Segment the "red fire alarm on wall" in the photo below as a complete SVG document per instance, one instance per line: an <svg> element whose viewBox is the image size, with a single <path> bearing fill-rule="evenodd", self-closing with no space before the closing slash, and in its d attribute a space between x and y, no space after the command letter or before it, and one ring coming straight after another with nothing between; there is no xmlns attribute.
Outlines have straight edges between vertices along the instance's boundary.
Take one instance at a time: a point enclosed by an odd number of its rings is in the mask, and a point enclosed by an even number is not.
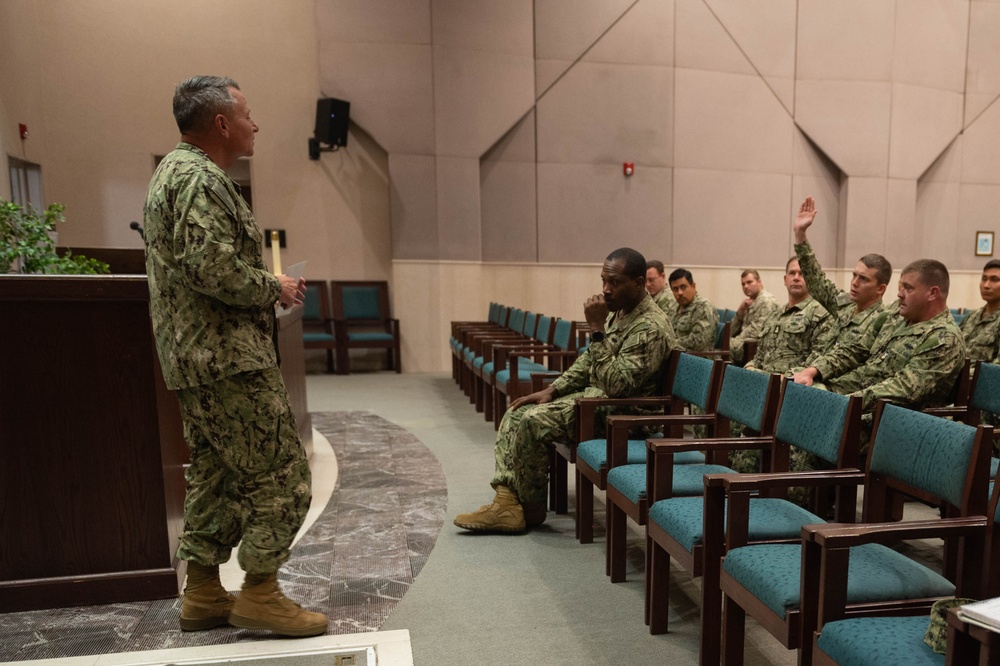
<svg viewBox="0 0 1000 666"><path fill-rule="evenodd" d="M624 162L623 165L623 174L627 177L631 177L634 173L634 163Z"/></svg>
<svg viewBox="0 0 1000 666"><path fill-rule="evenodd" d="M19 135L21 140L24 140L28 138L28 129L26 124L20 123L18 125Z"/></svg>

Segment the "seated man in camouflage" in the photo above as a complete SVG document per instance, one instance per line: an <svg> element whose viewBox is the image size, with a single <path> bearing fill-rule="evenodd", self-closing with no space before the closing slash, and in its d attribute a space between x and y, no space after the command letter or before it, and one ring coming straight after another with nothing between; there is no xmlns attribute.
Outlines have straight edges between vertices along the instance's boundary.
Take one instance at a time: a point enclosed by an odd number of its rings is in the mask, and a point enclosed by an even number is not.
<svg viewBox="0 0 1000 666"><path fill-rule="evenodd" d="M645 287L656 304L672 319L677 310L677 303L667 285L667 278L663 262L656 260L648 260L647 265Z"/></svg>
<svg viewBox="0 0 1000 666"><path fill-rule="evenodd" d="M714 350L719 317L716 308L697 293L697 288L690 271L679 267L670 274L669 281L671 291L677 304L677 309L670 321L678 338L680 349L692 352Z"/></svg>
<svg viewBox="0 0 1000 666"><path fill-rule="evenodd" d="M920 259L904 267L900 281L899 316L888 320L882 327L871 347L866 349L861 342L840 345L816 359L807 367L793 376L796 382L808 385L824 383L827 389L844 394L861 396L865 412L863 440L870 434L872 413L879 399L886 399L896 404L915 409L947 404L965 359L966 349L964 339L947 306L950 279L947 268L936 260Z"/></svg>
<svg viewBox="0 0 1000 666"><path fill-rule="evenodd" d="M786 264L784 280L789 299L785 306L774 311L765 321L755 357L746 364L747 368L768 372L784 374L791 372L794 368L802 366L827 329L829 315L820 303L812 298L805 282L796 257L792 257Z"/></svg>
<svg viewBox="0 0 1000 666"><path fill-rule="evenodd" d="M980 284L980 294L985 302L984 306L966 315L960 326L966 345L968 358L973 361L978 360L994 363L1000 361L1000 260L993 259L984 266Z"/></svg>
<svg viewBox="0 0 1000 666"><path fill-rule="evenodd" d="M829 331L807 360L806 365L819 356L842 344L856 344L870 348L878 331L886 319L882 299L892 275L892 266L886 258L878 254L868 254L860 258L853 271L849 293L841 291L825 275L807 239L807 230L813 223L817 214L814 199L810 196L803 203L793 225L796 252L809 292L832 316Z"/></svg>
<svg viewBox="0 0 1000 666"><path fill-rule="evenodd" d="M549 450L552 443L572 437L575 430L575 400L581 397L631 397L655 395L660 388L661 366L677 343L669 321L644 288L646 261L640 253L630 248L622 248L608 255L601 273L604 293L590 297L584 305L584 315L592 330L591 343L570 368L545 389L515 400L501 420L495 447L495 473L491 483L496 492L493 501L473 512L459 515L453 520L456 526L474 531L493 532L519 532L544 522Z"/></svg>
<svg viewBox="0 0 1000 666"><path fill-rule="evenodd" d="M764 323L771 313L781 308L773 295L764 289L759 272L753 268L742 271L741 278L741 287L746 297L739 305L731 322L730 333L730 353L733 360L737 362L743 361L743 352L746 341L759 339L763 332Z"/></svg>

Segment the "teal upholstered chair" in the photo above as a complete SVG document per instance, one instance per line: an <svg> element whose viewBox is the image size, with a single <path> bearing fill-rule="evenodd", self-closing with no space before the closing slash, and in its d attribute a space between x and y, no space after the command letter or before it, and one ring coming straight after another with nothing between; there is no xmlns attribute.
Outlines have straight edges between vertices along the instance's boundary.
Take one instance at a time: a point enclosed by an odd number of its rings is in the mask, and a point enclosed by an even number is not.
<svg viewBox="0 0 1000 666"><path fill-rule="evenodd" d="M391 316L389 304L388 284L384 281L332 281L332 295L335 332L337 339L337 372L343 374L350 374L349 350L353 348L381 348L386 349L389 369L401 372L400 336L399 321Z"/></svg>
<svg viewBox="0 0 1000 666"><path fill-rule="evenodd" d="M673 350L661 374L664 380L660 397L634 398L584 398L577 401L576 414L578 433L575 446L566 448L560 443L556 448L563 460L575 463L576 485L576 537L584 544L593 542L594 498L594 487L605 490L608 470L608 453L611 437L610 431L605 437L595 438L598 414L599 409L642 408L648 410L664 411L673 417L678 429L685 424L677 420L685 407L684 401L671 397L671 390L676 374L676 368L682 352ZM627 461L631 463L645 463L645 439L629 439L627 443ZM679 457L678 464L705 463L705 457L700 451L692 451ZM653 421L644 427L661 428L669 419L662 415L647 417ZM698 423L709 425L712 420L711 416L694 417Z"/></svg>
<svg viewBox="0 0 1000 666"><path fill-rule="evenodd" d="M877 410L874 434L865 476L863 523L883 523L885 531L867 532L864 525L822 524L803 526L801 544L746 544L746 537L733 515L735 485L729 485L729 509L726 528L729 547L723 560L720 582L725 597L722 639L724 663L742 663L746 612L790 649L801 649L799 663L811 664L813 632L818 626L821 605L832 607L843 600L847 616L884 614L899 608L928 609L934 600L959 594L975 598L982 589L982 572L960 567L953 582L887 546L901 539L945 536L945 559L965 549L983 549L985 533L971 534L968 523L937 521L937 532L926 524L889 523L899 494L948 507L947 516L985 516L989 448L983 427L977 428L881 402ZM846 573L840 587L827 588L827 599L820 601L818 587L821 572L833 568ZM801 485L793 476L760 475L762 485ZM799 475L819 479L825 474L842 474L846 483L857 483L843 472L813 472Z"/></svg>
<svg viewBox="0 0 1000 666"><path fill-rule="evenodd" d="M719 586L719 561L725 551L728 527L744 543L798 542L802 525L823 521L818 515L784 499L785 487L759 484L759 474L733 475L706 475L704 497L676 497L663 500L655 486L651 492L654 500L647 525L648 577L647 619L652 633L666 632L670 558L674 559L693 575L702 575L702 658L705 663L718 662L718 629L721 618L721 592ZM856 507L856 486L863 477L858 469L861 410L861 400L803 386L785 379L772 436L738 438L717 446L761 449L771 461L764 468L777 472L788 470L791 446L814 455L828 467L849 470L845 473L824 473L821 482L828 485L845 478L853 479L854 485L839 493L836 508L838 520L854 521ZM677 449L677 443L663 442L651 447L651 460ZM754 372L733 368L750 383ZM824 506L825 495L816 494L812 503Z"/></svg>
<svg viewBox="0 0 1000 666"><path fill-rule="evenodd" d="M847 608L843 598L837 598L829 592L834 588L843 589L842 575L837 570L821 570L817 597L820 601L817 629L813 634L813 662L820 665L853 664L860 666L879 666L890 663L904 663L910 666L943 666L946 662L945 656L934 652L925 644L923 638L928 625L928 614L922 611L916 616L910 608L899 609L899 616L845 618ZM1000 563L996 563L992 555L997 554L998 497L996 487L990 493L991 497L988 515L992 518L985 527L988 537L986 553L972 548L966 548L964 567L970 567L972 571L983 564L987 569L987 587L982 596L990 599L998 595L997 580L1000 575ZM984 663L974 654L959 654L963 648L948 641L949 663L956 664ZM822 564L823 550L836 539L829 533L821 534L817 530L814 548L820 549L819 557ZM953 529L958 530L964 522L974 535L983 520L970 517L953 522ZM864 528L876 533L881 526L869 525ZM940 528L938 521L931 521L927 527ZM891 530L899 529L899 524L884 526ZM904 528L913 529L916 523L908 523Z"/></svg>
<svg viewBox="0 0 1000 666"><path fill-rule="evenodd" d="M466 370L467 357L470 353L474 359L474 353L470 348L477 336L509 332L516 309L501 305L497 309L496 320L485 324L480 322L457 326L453 327L455 342L453 346L453 372L457 375L456 381L462 391L469 395L468 383L470 379Z"/></svg>
<svg viewBox="0 0 1000 666"><path fill-rule="evenodd" d="M312 281L307 284L303 300L303 341L304 349L322 349L326 351L327 371L332 373L334 369L334 351L337 347L334 333L330 308L330 299L327 281Z"/></svg>
<svg viewBox="0 0 1000 666"><path fill-rule="evenodd" d="M488 421L494 421L493 409L494 400L492 387L496 372L494 356L497 350L541 346L536 339L538 328L541 318L537 313L525 312L521 327L515 331L518 335L483 340L470 368L474 379L473 390L473 399L477 412L484 412L484 418ZM545 368L539 364L535 364L540 368ZM503 358L506 362L506 353Z"/></svg>
<svg viewBox="0 0 1000 666"><path fill-rule="evenodd" d="M606 494L606 572L614 583L625 580L626 520L630 518L639 525L645 525L648 504L646 461L629 462L627 441L630 429L646 427L663 427L665 433L674 438L681 436L683 425L704 424L714 427L716 406L722 381L724 362L681 352L677 361L670 389L672 404L697 406L709 416L675 414L670 417L660 417L660 423L651 423L648 416L609 416L606 423L608 432ZM703 491L703 474L733 471L727 467L709 463L677 465L672 471L670 490L675 496L700 495Z"/></svg>
<svg viewBox="0 0 1000 666"><path fill-rule="evenodd" d="M506 308L499 303L491 302L489 306L488 317L486 321L458 320L451 322L449 344L452 356L452 375L457 384L460 380L460 368L462 345L462 333L467 330L485 328L492 330L504 325L506 321Z"/></svg>
<svg viewBox="0 0 1000 666"><path fill-rule="evenodd" d="M967 387L959 389L953 406L934 408L926 408L924 412L944 417L950 417L970 425L978 425L982 417L982 411L1000 415L1000 365L977 361L971 364L971 372L962 372L962 380L972 375ZM1000 459L992 458L990 478L996 478L1000 464Z"/></svg>
<svg viewBox="0 0 1000 666"><path fill-rule="evenodd" d="M480 363L484 362L484 345L487 341L492 342L500 340L519 341L524 341L523 329L526 317L529 313L519 308L513 308L510 312L505 327L501 329L471 331L464 336L463 359L461 387L472 403L476 402L476 393L474 368L478 358Z"/></svg>

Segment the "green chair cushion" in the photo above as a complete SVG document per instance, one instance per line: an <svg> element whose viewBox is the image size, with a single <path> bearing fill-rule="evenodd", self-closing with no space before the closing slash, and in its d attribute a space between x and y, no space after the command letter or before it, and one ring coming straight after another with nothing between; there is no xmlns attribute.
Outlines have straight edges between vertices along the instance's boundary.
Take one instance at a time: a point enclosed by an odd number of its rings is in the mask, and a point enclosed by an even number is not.
<svg viewBox="0 0 1000 666"><path fill-rule="evenodd" d="M801 535L801 525L824 523L822 518L786 500L767 498L753 498L750 503L749 524L749 539L754 540L796 538ZM653 503L649 511L649 522L657 524L690 552L696 544L702 544L703 534L704 497L674 497Z"/></svg>
<svg viewBox="0 0 1000 666"><path fill-rule="evenodd" d="M379 305L379 288L372 286L345 286L342 290L343 311L346 319L381 319L382 315Z"/></svg>
<svg viewBox="0 0 1000 666"><path fill-rule="evenodd" d="M597 471L607 463L607 454L606 438L589 440L580 443L577 448L577 458L583 460L592 469ZM627 462L631 464L637 464L646 463L646 439L628 439L628 447ZM705 457L701 451L687 451L675 454L674 459L675 464L691 464L704 463ZM660 433L652 437L663 437Z"/></svg>
<svg viewBox="0 0 1000 666"><path fill-rule="evenodd" d="M682 496L701 495L704 491L704 485L703 478L705 474L732 473L731 469L720 465L698 464L674 466L672 492L674 496ZM645 495L647 482L645 464L627 464L610 469L608 475L608 486L615 488L629 499L632 503L638 503L640 496Z"/></svg>
<svg viewBox="0 0 1000 666"><path fill-rule="evenodd" d="M304 342L327 342L332 341L335 339L333 335L325 333L311 332L303 333L303 338Z"/></svg>
<svg viewBox="0 0 1000 666"><path fill-rule="evenodd" d="M363 342L378 341L392 341L394 338L392 334L384 332L348 332L348 340L351 341Z"/></svg>
<svg viewBox="0 0 1000 666"><path fill-rule="evenodd" d="M880 544L867 544L850 549L847 598L849 603L857 603L888 600L954 596L955 588L947 579L916 562ZM737 581L778 615L784 617L787 609L798 608L800 600L801 544L757 544L729 550L723 561L723 568Z"/></svg>
<svg viewBox="0 0 1000 666"><path fill-rule="evenodd" d="M518 381L525 382L531 381L531 375L535 373L548 371L544 365L533 363L527 363L522 360L518 365ZM511 373L509 368L496 372L496 384L505 384L509 382Z"/></svg>
<svg viewBox="0 0 1000 666"><path fill-rule="evenodd" d="M846 666L881 666L885 664L905 664L909 666L944 666L945 655L935 653L923 640L929 621L928 615L919 616L858 618L835 621L824 625L818 641L819 648L837 663Z"/></svg>

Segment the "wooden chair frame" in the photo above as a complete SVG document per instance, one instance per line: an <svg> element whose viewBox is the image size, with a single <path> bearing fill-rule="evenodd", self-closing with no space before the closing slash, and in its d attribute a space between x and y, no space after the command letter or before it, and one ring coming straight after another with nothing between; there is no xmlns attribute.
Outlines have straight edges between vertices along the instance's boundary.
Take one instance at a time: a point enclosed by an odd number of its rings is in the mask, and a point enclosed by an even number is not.
<svg viewBox="0 0 1000 666"><path fill-rule="evenodd" d="M384 281L333 281L331 285L332 295L334 326L337 339L337 373L342 374L350 374L349 348L383 348L387 350L389 368L397 373L401 373L401 349L399 320L391 316L389 300L388 283ZM378 301L381 317L377 319L346 319L344 311L343 287L375 287L378 291ZM392 336L389 341L373 340L350 340L350 328L355 326L366 326L381 329Z"/></svg>

